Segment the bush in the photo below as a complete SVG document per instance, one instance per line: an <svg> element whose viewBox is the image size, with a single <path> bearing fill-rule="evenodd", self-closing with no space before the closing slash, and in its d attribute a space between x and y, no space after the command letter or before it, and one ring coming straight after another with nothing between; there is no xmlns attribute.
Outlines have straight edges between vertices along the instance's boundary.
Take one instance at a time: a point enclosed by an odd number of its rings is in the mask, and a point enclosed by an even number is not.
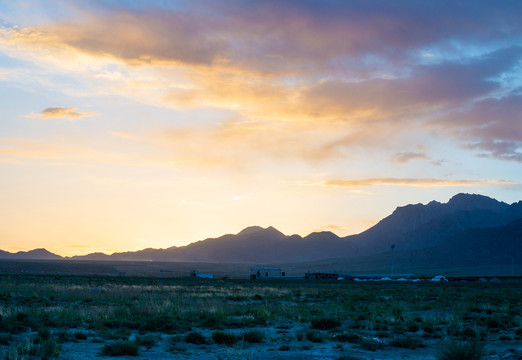
<svg viewBox="0 0 522 360"><path fill-rule="evenodd" d="M390 346L402 348L412 349L416 349L421 347L425 347L425 346L421 341L417 339L404 336L403 337L399 337L392 339L389 343Z"/></svg>
<svg viewBox="0 0 522 360"><path fill-rule="evenodd" d="M45 327L42 327L38 329L37 334L37 338L38 342L42 342L50 339L51 335L49 328Z"/></svg>
<svg viewBox="0 0 522 360"><path fill-rule="evenodd" d="M323 342L323 337L318 333L314 331L307 331L305 335L308 340L315 343L319 343Z"/></svg>
<svg viewBox="0 0 522 360"><path fill-rule="evenodd" d="M466 342L462 343L458 343L453 340L451 342L443 346L439 351L437 355L437 360L477 360L481 359L484 355L484 346L476 341Z"/></svg>
<svg viewBox="0 0 522 360"><path fill-rule="evenodd" d="M139 352L139 345L133 342L125 341L118 341L113 343L105 344L101 351L100 355L107 356L138 356Z"/></svg>
<svg viewBox="0 0 522 360"><path fill-rule="evenodd" d="M9 345L12 339L12 336L8 334L0 334L0 345Z"/></svg>
<svg viewBox="0 0 522 360"><path fill-rule="evenodd" d="M71 342L74 341L74 338L71 332L62 330L61 331L57 331L55 334L56 337L58 342L61 343Z"/></svg>
<svg viewBox="0 0 522 360"><path fill-rule="evenodd" d="M81 331L76 331L74 334L74 338L77 340L86 340L88 336L87 335L87 334Z"/></svg>
<svg viewBox="0 0 522 360"><path fill-rule="evenodd" d="M261 343L263 340L265 336L265 333L261 331L257 330L254 330L250 331L243 333L243 340L247 342L254 343Z"/></svg>
<svg viewBox="0 0 522 360"><path fill-rule="evenodd" d="M374 351L378 350L383 349L384 345L383 344L380 340L374 339L366 339L362 338L358 343L361 348L365 350Z"/></svg>
<svg viewBox="0 0 522 360"><path fill-rule="evenodd" d="M314 329L324 330L328 330L339 327L342 323L338 320L333 318L317 318L311 320L311 327Z"/></svg>
<svg viewBox="0 0 522 360"><path fill-rule="evenodd" d="M194 344L199 345L203 345L208 343L207 338L206 340L205 336L200 333L196 332L193 331L185 335L184 340L185 342Z"/></svg>
<svg viewBox="0 0 522 360"><path fill-rule="evenodd" d="M288 344L284 344L280 346L278 350L281 351L288 351L290 350L290 346Z"/></svg>
<svg viewBox="0 0 522 360"><path fill-rule="evenodd" d="M222 332L223 331L216 331L212 333L212 337L215 343L227 345L225 346L231 346L237 342L238 338L235 334Z"/></svg>
<svg viewBox="0 0 522 360"><path fill-rule="evenodd" d="M137 336L134 342L139 345L142 346L146 347L148 349L152 348L157 342L157 337L149 334L150 335Z"/></svg>
<svg viewBox="0 0 522 360"><path fill-rule="evenodd" d="M37 338L30 338L26 337L25 339L12 345L11 346L7 353L4 354L4 359L8 360L29 359L37 358L46 359L58 357L61 350L61 346L57 344L55 340L51 337L45 340L41 341ZM35 340L40 342L36 344Z"/></svg>
<svg viewBox="0 0 522 360"><path fill-rule="evenodd" d="M59 354L61 350L61 346L57 344L55 340L52 338L50 338L45 340L39 345L39 349L37 349L37 355L43 359L53 358L54 357L58 357Z"/></svg>
<svg viewBox="0 0 522 360"><path fill-rule="evenodd" d="M361 336L355 333L343 332L344 333L337 334L333 336L333 340L341 342L343 342L357 343L361 340Z"/></svg>

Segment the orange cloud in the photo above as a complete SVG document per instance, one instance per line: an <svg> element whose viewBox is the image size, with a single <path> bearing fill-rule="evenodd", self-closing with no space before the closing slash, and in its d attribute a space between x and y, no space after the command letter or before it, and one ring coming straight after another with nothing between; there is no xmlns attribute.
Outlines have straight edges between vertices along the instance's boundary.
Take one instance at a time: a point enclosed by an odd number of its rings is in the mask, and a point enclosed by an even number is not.
<svg viewBox="0 0 522 360"><path fill-rule="evenodd" d="M347 180L327 180L319 183L305 182L301 182L300 185L313 186L317 186L327 188L353 188L377 186L402 186L425 187L441 187L464 186L493 185L513 185L518 184L518 182L506 180L487 179L483 180L471 180L469 179L459 180L428 178L367 178L369 179Z"/></svg>
<svg viewBox="0 0 522 360"><path fill-rule="evenodd" d="M78 118L99 115L94 112L81 113L76 111L78 109L75 107L49 107L38 113L32 113L26 116L32 118L39 117L43 119L58 118L67 118L71 120Z"/></svg>
<svg viewBox="0 0 522 360"><path fill-rule="evenodd" d="M401 152L396 154L391 158L392 163L393 162L399 163L403 164L415 159L429 160L429 158L426 154L418 152Z"/></svg>

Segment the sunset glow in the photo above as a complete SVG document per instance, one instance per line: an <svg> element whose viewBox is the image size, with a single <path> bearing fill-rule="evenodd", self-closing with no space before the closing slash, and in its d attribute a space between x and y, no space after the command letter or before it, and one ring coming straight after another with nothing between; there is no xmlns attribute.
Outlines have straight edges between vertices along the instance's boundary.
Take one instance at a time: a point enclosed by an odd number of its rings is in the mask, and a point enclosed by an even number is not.
<svg viewBox="0 0 522 360"><path fill-rule="evenodd" d="M343 237L366 230L399 206L435 200L445 202L459 192L483 194L510 203L522 200L522 3L507 1L446 2L296 1L23 1L0 2L0 249L10 252L42 248L64 256L178 246L228 233L236 233L249 225L272 226L284 233L306 235L314 231L331 231Z"/></svg>

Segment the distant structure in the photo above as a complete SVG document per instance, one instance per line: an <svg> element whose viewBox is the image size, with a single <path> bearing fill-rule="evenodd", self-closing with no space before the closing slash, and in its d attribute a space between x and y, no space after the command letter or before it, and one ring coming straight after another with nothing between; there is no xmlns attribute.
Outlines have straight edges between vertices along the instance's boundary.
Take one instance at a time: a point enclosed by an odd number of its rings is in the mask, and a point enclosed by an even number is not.
<svg viewBox="0 0 522 360"><path fill-rule="evenodd" d="M250 270L250 279L277 279L284 278L286 274L279 268L271 267L252 267Z"/></svg>
<svg viewBox="0 0 522 360"><path fill-rule="evenodd" d="M211 273L207 274L201 274L197 271L199 270L191 270L190 273L190 277L204 278L207 279L214 279L214 274Z"/></svg>
<svg viewBox="0 0 522 360"><path fill-rule="evenodd" d="M174 277L173 272L169 270L165 270L161 269L159 270L160 276L161 277L167 277L169 278Z"/></svg>
<svg viewBox="0 0 522 360"><path fill-rule="evenodd" d="M305 279L308 280L337 280L339 277L339 275L335 273L324 273L316 272L312 273L308 271L305 275Z"/></svg>
<svg viewBox="0 0 522 360"><path fill-rule="evenodd" d="M114 269L114 275L117 277L122 277L126 276L126 272L119 271L118 269Z"/></svg>

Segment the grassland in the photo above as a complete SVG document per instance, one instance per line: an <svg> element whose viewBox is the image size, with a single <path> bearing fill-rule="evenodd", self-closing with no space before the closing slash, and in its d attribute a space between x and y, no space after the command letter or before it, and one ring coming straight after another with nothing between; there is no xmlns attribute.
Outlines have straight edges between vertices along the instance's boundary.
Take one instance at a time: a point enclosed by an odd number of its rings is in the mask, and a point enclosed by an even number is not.
<svg viewBox="0 0 522 360"><path fill-rule="evenodd" d="M484 358L507 359L520 359L522 355L522 288L520 282L506 280L499 283L379 283L176 279L58 275L0 275L0 356L5 359L95 359L129 357L152 359L173 358L198 359L393 359L407 357L418 359L447 359L459 349L470 349Z"/></svg>

